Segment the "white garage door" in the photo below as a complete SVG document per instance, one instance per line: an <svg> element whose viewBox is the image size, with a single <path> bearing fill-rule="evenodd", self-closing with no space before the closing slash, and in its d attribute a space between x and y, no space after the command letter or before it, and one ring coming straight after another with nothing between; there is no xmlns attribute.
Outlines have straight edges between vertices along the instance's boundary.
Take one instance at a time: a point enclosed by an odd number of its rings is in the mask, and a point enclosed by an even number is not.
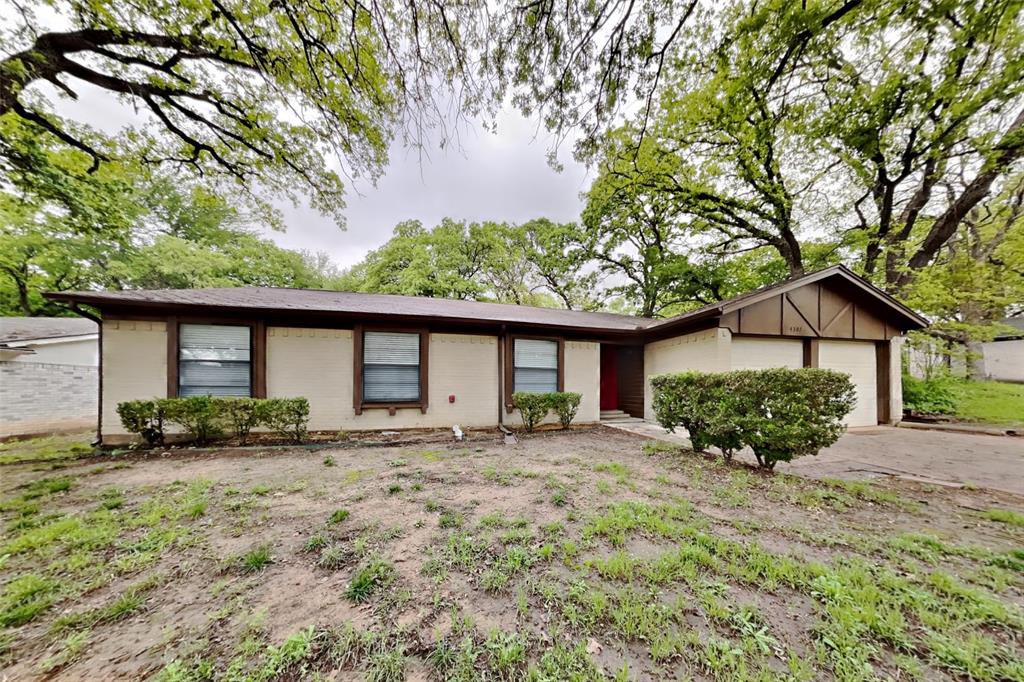
<svg viewBox="0 0 1024 682"><path fill-rule="evenodd" d="M733 337L731 344L731 369L764 369L781 367L794 368L801 368L803 364L803 341L798 339L755 338L751 337Z"/></svg>
<svg viewBox="0 0 1024 682"><path fill-rule="evenodd" d="M819 348L819 368L839 371L851 375L856 389L857 402L853 410L846 418L846 426L877 426L876 386L877 376L875 344L868 342L846 341L829 341L821 340Z"/></svg>

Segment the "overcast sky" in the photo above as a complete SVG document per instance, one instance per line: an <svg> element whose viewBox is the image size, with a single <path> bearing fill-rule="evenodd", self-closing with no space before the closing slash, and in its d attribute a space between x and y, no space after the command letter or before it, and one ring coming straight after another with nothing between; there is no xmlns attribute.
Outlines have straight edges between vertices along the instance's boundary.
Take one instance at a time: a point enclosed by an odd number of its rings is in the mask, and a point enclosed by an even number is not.
<svg viewBox="0 0 1024 682"><path fill-rule="evenodd" d="M546 162L551 139L533 123L512 110L502 112L496 134L475 125L461 133L461 149L427 149L422 162L416 150L393 146L389 166L375 187L364 181L347 184L347 226L344 230L312 209L284 208L288 230L284 233L267 231L268 236L283 247L327 252L338 265L346 267L358 262L368 251L386 242L399 221L417 219L429 228L444 218L520 222L539 217L566 222L578 219L583 205L579 194L588 188L591 178L585 167L573 161L570 142L561 149L558 157L565 169L554 171Z"/></svg>

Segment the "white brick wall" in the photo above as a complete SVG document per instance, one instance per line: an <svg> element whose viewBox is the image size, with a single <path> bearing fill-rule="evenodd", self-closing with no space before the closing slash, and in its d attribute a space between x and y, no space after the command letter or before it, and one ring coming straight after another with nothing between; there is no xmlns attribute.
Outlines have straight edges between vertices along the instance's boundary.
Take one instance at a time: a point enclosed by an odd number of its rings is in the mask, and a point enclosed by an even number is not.
<svg viewBox="0 0 1024 682"><path fill-rule="evenodd" d="M466 427L483 427L496 425L498 412L498 372L497 339L493 336L433 333L429 335L428 386L428 409L424 415L418 408L400 410L392 417L387 410L365 409L361 415L355 415L353 404L353 332L346 330L270 327L267 331L267 397L307 397L311 406L311 430L363 430L426 427L447 427L457 423ZM448 403L448 395L455 395L455 403Z"/></svg>
<svg viewBox="0 0 1024 682"><path fill-rule="evenodd" d="M167 396L167 343L166 324L162 322L130 321L105 321L103 325L102 348L104 380L103 388L102 427L103 436L125 434L116 411L118 403L128 400L162 398Z"/></svg>
<svg viewBox="0 0 1024 682"><path fill-rule="evenodd" d="M90 428L95 428L97 416L98 384L98 372L96 366L63 365L43 363L15 362L0 362L0 436L21 435Z"/></svg>
<svg viewBox="0 0 1024 682"><path fill-rule="evenodd" d="M653 393L650 383L650 377L659 374L692 370L708 372L726 371L730 369L731 359L731 335L729 330L719 328L684 335L650 343L645 346L644 355L644 418L655 419L652 407Z"/></svg>

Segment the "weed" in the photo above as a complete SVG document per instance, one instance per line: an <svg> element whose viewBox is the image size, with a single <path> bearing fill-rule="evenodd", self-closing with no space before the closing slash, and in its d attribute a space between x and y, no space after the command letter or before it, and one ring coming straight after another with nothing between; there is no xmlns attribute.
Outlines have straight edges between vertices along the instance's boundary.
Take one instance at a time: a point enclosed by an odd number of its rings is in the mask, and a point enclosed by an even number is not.
<svg viewBox="0 0 1024 682"><path fill-rule="evenodd" d="M452 511L446 510L441 513L438 522L439 527L444 528L460 528L463 524L464 521L462 515Z"/></svg>
<svg viewBox="0 0 1024 682"><path fill-rule="evenodd" d="M1024 514L1018 513L1011 510L1001 509L991 509L984 512L982 515L985 519L1017 527L1024 527Z"/></svg>
<svg viewBox="0 0 1024 682"><path fill-rule="evenodd" d="M250 492L254 495L259 496L264 496L270 493L272 489L268 485L260 484L253 487Z"/></svg>
<svg viewBox="0 0 1024 682"><path fill-rule="evenodd" d="M336 466L336 461L332 456L328 455L323 460L323 465L327 467L332 467Z"/></svg>
<svg viewBox="0 0 1024 682"><path fill-rule="evenodd" d="M350 514L350 510L343 508L339 508L333 512L329 518L329 523L333 524L337 524L341 523L345 521L349 518Z"/></svg>
<svg viewBox="0 0 1024 682"><path fill-rule="evenodd" d="M240 556L237 560L237 564L243 572L256 572L262 570L273 561L269 544L261 544L251 549Z"/></svg>
<svg viewBox="0 0 1024 682"><path fill-rule="evenodd" d="M368 601L377 590L390 586L396 578L396 572L392 564L380 558L374 558L358 569L352 578L346 591L346 597L353 602L360 603Z"/></svg>
<svg viewBox="0 0 1024 682"><path fill-rule="evenodd" d="M392 467L404 467L408 465L408 460L399 458L401 459L395 459L387 462L387 466Z"/></svg>

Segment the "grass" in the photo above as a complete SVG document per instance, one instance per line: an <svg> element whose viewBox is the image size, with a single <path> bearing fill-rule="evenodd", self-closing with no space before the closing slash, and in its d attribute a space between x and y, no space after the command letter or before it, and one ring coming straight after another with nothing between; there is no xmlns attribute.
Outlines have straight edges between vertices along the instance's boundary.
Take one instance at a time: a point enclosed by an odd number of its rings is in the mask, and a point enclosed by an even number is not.
<svg viewBox="0 0 1024 682"><path fill-rule="evenodd" d="M84 676L117 638L129 652L141 631L159 622L161 644L137 653L139 666L164 666L155 679L169 681L351 678L390 681L413 675L444 680L683 679L733 680L1022 679L1024 552L1020 547L1024 510L985 491L928 490L903 482L810 481L792 476L752 474L748 468L611 436L591 439L585 451L574 436L527 439L515 449L452 450L430 458L411 448L348 450L334 467L321 467L320 456L287 453L211 469L224 480L159 482L159 477L84 476L73 467L21 476L5 486L0 504L0 665L31 675ZM340 597L358 607L358 628L321 607ZM384 499L388 484L403 477L404 494Z"/></svg>
<svg viewBox="0 0 1024 682"><path fill-rule="evenodd" d="M58 462L64 460L71 460L92 455L94 451L89 442L92 434L69 434L18 440L10 440L0 444L0 465L22 463Z"/></svg>
<svg viewBox="0 0 1024 682"><path fill-rule="evenodd" d="M962 419L984 423L1014 425L1024 424L1024 385L990 381L967 381L956 384L958 396L956 416Z"/></svg>
<svg viewBox="0 0 1024 682"><path fill-rule="evenodd" d="M1011 510L1001 509L991 509L982 513L983 517L989 520L1005 524L1012 526L1024 528L1024 514L1018 513Z"/></svg>

